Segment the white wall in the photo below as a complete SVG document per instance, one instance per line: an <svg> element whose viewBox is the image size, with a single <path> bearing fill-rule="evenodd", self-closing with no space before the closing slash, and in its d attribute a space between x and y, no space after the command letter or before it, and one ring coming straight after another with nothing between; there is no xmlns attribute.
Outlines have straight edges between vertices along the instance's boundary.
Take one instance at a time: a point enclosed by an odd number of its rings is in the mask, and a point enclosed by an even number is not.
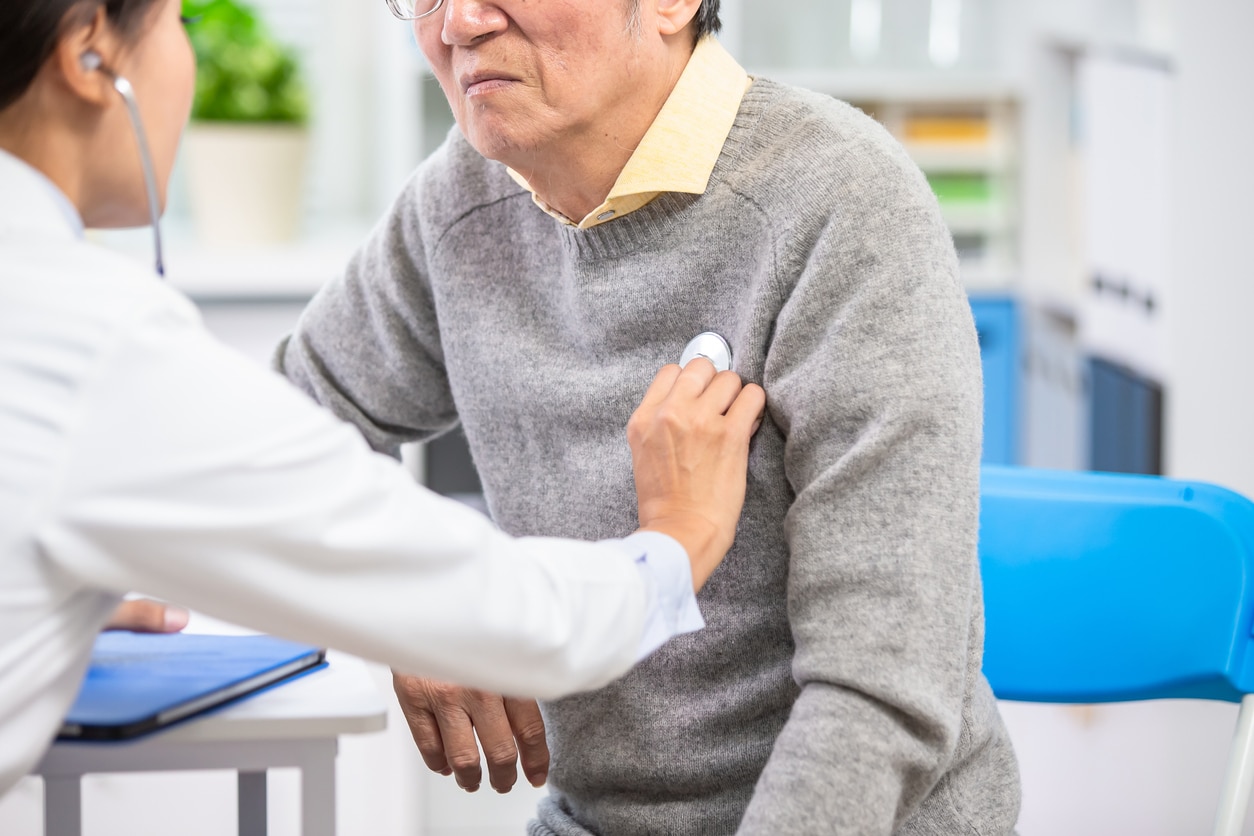
<svg viewBox="0 0 1254 836"><path fill-rule="evenodd" d="M1175 167L1174 293L1172 298L1171 343L1174 382L1168 400L1167 461L1170 474L1217 482L1254 497L1254 377L1249 366L1254 359L1254 248L1254 82L1254 53L1248 41L1254 30L1254 4L1246 0L1191 0L1177 9L1175 39L1179 65Z"/></svg>
<svg viewBox="0 0 1254 836"><path fill-rule="evenodd" d="M1162 0L1153 0L1147 35L1159 43L1169 40L1177 60L1173 170L1173 271L1169 321L1172 380L1168 403L1167 456L1169 474L1221 483L1254 497L1254 377L1247 366L1254 358L1254 251L1254 145L1254 55L1247 42L1254 29L1254 5L1247 0L1197 0L1176 4L1168 39ZM1021 836L1128 834L1151 836L1209 832L1237 711L1233 706L1198 702L1166 702L1081 709L1008 704L1002 707L1021 757L1025 791ZM1244 833L1254 833L1248 820Z"/></svg>
<svg viewBox="0 0 1254 836"><path fill-rule="evenodd" d="M1001 708L1019 757L1023 788L1023 805L1018 827L1018 836L1179 836L1211 832L1237 712L1234 705L1199 701L1164 701L1097 706L1056 706L1002 702ZM1247 821L1243 835L1254 836L1254 822Z"/></svg>

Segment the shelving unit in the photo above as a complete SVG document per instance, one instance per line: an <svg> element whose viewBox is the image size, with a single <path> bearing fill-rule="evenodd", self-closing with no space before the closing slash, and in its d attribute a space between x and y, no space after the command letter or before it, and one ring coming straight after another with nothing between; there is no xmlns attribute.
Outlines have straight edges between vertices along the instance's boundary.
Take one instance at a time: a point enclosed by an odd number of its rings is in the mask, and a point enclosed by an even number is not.
<svg viewBox="0 0 1254 836"><path fill-rule="evenodd" d="M964 74L887 72L883 71L781 70L763 69L753 74L821 92L851 103L881 122L902 144L928 178L938 198L958 250L965 285L972 291L1007 291L1017 287L1021 272L1020 147L1020 97L1014 85L995 77Z"/></svg>

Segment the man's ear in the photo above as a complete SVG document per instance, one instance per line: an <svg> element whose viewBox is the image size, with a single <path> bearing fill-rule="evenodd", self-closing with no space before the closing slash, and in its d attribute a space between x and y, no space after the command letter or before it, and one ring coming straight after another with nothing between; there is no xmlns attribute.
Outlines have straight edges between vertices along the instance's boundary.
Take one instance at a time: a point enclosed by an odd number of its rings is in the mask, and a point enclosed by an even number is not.
<svg viewBox="0 0 1254 836"><path fill-rule="evenodd" d="M702 0L657 0L657 17L659 33L664 36L673 36L683 31L694 19L701 5Z"/></svg>
<svg viewBox="0 0 1254 836"><path fill-rule="evenodd" d="M110 72L119 56L119 44L108 21L105 9L102 4L92 16L81 23L72 25L59 41L45 69L51 73L56 84L86 103L99 106L109 105L116 95L113 91L113 78Z"/></svg>

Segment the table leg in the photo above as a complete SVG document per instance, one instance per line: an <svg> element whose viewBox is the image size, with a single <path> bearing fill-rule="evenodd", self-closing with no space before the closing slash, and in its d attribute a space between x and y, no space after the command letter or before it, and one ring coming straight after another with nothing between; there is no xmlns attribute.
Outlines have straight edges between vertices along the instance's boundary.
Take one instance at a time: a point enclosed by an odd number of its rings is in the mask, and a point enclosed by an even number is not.
<svg viewBox="0 0 1254 836"><path fill-rule="evenodd" d="M46 836L82 836L81 776L74 775L62 777L45 777L44 782L45 791L44 808L45 816L44 831Z"/></svg>
<svg viewBox="0 0 1254 836"><path fill-rule="evenodd" d="M266 836L268 827L267 812L267 771L239 771L238 776L238 836Z"/></svg>
<svg viewBox="0 0 1254 836"><path fill-rule="evenodd" d="M306 759L301 768L301 790L302 836L334 836L336 831L336 792L335 761L337 750L337 742L333 740L325 747L319 747L321 751L318 757Z"/></svg>

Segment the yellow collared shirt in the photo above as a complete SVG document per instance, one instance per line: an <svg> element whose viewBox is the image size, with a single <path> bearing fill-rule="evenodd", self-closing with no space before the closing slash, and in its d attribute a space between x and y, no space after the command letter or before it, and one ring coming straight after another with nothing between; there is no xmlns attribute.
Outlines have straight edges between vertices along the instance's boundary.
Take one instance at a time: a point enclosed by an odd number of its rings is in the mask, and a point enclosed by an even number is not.
<svg viewBox="0 0 1254 836"><path fill-rule="evenodd" d="M586 229L626 215L643 207L664 192L703 194L735 120L743 97L751 82L745 71L713 37L707 37L698 42L688 63L663 107L623 169L603 203L577 223L547 205L521 175L510 168L509 175L531 193L537 206L565 224Z"/></svg>

